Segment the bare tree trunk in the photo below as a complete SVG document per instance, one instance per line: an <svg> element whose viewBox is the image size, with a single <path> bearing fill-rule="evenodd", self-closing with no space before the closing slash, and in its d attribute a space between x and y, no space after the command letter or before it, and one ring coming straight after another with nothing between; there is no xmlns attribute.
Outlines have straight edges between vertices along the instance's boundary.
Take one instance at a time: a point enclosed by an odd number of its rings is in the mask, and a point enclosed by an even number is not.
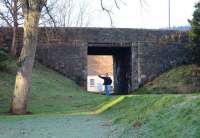
<svg viewBox="0 0 200 138"><path fill-rule="evenodd" d="M17 40L18 39L17 36L17 28L15 25L13 28L13 35L12 40L12 44L11 48L10 53L13 57L16 56Z"/></svg>
<svg viewBox="0 0 200 138"><path fill-rule="evenodd" d="M24 29L23 46L21 54L19 60L19 68L16 77L15 87L12 102L11 109L11 113L16 114L25 114L26 112L27 103L28 93L30 88L32 75L32 69L34 62L36 48L38 41L38 24L40 16L40 12L35 10L31 10L24 13Z"/></svg>
<svg viewBox="0 0 200 138"><path fill-rule="evenodd" d="M17 10L18 12L17 7L18 0L13 0L12 14L13 22L14 22L13 25L13 33L12 44L11 48L10 53L12 56L16 56L17 41L18 40L17 36L18 32L18 15Z"/></svg>

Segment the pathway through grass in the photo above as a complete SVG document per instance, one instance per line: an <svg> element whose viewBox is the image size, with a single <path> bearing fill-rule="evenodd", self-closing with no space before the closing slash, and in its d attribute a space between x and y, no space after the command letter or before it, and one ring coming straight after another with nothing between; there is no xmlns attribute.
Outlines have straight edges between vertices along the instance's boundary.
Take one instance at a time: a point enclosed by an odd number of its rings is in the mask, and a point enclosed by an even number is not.
<svg viewBox="0 0 200 138"><path fill-rule="evenodd" d="M40 117L36 116L38 117L27 117L22 119L18 119L0 120L0 138L108 138L111 134L113 138L115 135L115 129L112 125L111 121L100 118L96 116L46 116Z"/></svg>
<svg viewBox="0 0 200 138"><path fill-rule="evenodd" d="M108 102L104 104L95 111L85 112L80 112L72 113L71 115L62 113L56 114L41 114L21 116L5 116L5 115L0 117L0 138L97 138L118 137L119 135L118 127L113 124L111 119L98 116L101 113L105 111L119 103L124 100L125 96L118 96L120 97L113 98L113 100Z"/></svg>

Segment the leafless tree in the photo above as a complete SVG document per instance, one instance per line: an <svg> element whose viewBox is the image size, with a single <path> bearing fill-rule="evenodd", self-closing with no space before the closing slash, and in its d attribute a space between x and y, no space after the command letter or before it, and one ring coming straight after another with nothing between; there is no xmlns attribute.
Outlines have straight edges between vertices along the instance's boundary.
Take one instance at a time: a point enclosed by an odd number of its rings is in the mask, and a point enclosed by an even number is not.
<svg viewBox="0 0 200 138"><path fill-rule="evenodd" d="M15 86L15 87L12 100L11 108L11 112L14 114L25 114L26 112L27 102L28 92L30 89L32 70L32 68L34 63L36 47L38 42L38 26L41 13L41 12L47 1L45 0L20 0L20 5L21 3L24 18L23 27L24 29L23 46L20 56L18 64L18 69L16 77Z"/></svg>
<svg viewBox="0 0 200 138"><path fill-rule="evenodd" d="M18 33L18 26L23 23L21 21L22 17L23 19L22 15L22 11L20 10L21 6L18 0L1 0L0 3L0 8L1 6L0 13L0 18L3 24L4 24L12 28L13 33L12 44L10 52L11 55L15 56L16 54L17 41Z"/></svg>
<svg viewBox="0 0 200 138"><path fill-rule="evenodd" d="M18 69L16 77L15 86L11 105L10 112L14 114L25 114L26 112L28 97L28 93L30 89L31 81L32 70L35 58L36 47L38 43L38 32L39 20L41 16L42 12L42 9L46 6L47 2L47 0L20 0L19 2L21 6L24 20L23 23L24 34L23 39L23 46L18 62Z"/></svg>
<svg viewBox="0 0 200 138"><path fill-rule="evenodd" d="M87 1L83 0L82 1L78 0L58 0L56 4L54 4L54 9L53 7L52 11L54 15L54 19L56 20L56 25L62 27L84 27L88 26L89 22L88 8L88 4Z"/></svg>
<svg viewBox="0 0 200 138"><path fill-rule="evenodd" d="M20 2L20 0L0 0L0 17L1 21L0 23L11 28L12 28L13 33L12 38L12 43L10 51L10 53L12 56L16 56L16 50L18 42L18 27L22 25L23 24L23 20L22 5ZM43 11L42 11L43 17L47 17L41 19L49 22L49 23L53 23L54 26L55 24L55 22L52 16L51 15L49 5L45 4L44 7L45 7Z"/></svg>

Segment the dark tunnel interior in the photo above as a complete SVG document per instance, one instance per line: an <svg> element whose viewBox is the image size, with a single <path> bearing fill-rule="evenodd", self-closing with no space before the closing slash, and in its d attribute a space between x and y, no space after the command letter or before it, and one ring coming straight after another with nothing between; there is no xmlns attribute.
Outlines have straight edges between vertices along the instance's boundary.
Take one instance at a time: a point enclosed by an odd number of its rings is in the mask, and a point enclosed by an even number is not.
<svg viewBox="0 0 200 138"><path fill-rule="evenodd" d="M106 47L88 46L88 55L112 55L113 57L113 66L114 84L114 94L120 95L124 94L128 94L128 92L131 86L131 51L131 47Z"/></svg>

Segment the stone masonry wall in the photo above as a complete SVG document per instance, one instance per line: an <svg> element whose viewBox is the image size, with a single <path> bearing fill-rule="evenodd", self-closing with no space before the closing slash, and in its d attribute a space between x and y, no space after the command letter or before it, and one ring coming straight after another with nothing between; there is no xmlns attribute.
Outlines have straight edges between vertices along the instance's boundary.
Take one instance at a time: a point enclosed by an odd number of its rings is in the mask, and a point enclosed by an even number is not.
<svg viewBox="0 0 200 138"><path fill-rule="evenodd" d="M74 81L82 87L85 88L86 84L87 72L86 68L87 66L87 46L84 45L84 43L80 44L74 43L68 44L56 44L40 45L42 46L38 47L37 52L36 59L42 63L43 64L61 73L67 77Z"/></svg>
<svg viewBox="0 0 200 138"><path fill-rule="evenodd" d="M153 43L139 43L138 50L137 48L139 57L137 62L140 70L139 73L139 79L141 82L141 84L152 79L162 73L170 69L171 68L184 64L187 64L191 62L190 60L191 58L191 54L189 50L185 48L185 45L179 43L165 44L165 45Z"/></svg>
<svg viewBox="0 0 200 138"><path fill-rule="evenodd" d="M191 54L190 54L189 50L184 47L187 42L187 36L185 32L174 31L166 30L153 30L131 29L109 28L40 28L39 35L39 41L37 49L36 56L37 60L43 64L63 74L69 78L73 80L82 87L86 87L87 69L87 61L88 47L113 47L117 48L130 47L131 52L129 57L132 58L125 61L119 60L121 65L127 62L129 68L123 71L130 71L124 74L129 75L124 77L130 79L127 81L128 87L128 91L132 91L136 89L145 82L151 79L170 68L183 64L189 63ZM10 47L12 38L12 33L11 29L7 28L0 28L0 47ZM23 31L21 27L19 34L18 47L19 45L18 52L22 46L23 35ZM122 57L124 56L119 54L118 58Z"/></svg>
<svg viewBox="0 0 200 138"><path fill-rule="evenodd" d="M72 28L40 28L39 35L39 45L42 44L51 44L53 43L58 44L71 42L78 41L90 42L101 43L116 43L135 42L153 42L160 43L171 42L182 43L187 41L187 36L185 32L176 31L170 30L147 30L142 29L114 28L76 28L70 27ZM0 27L0 47L3 46L10 46L12 38L12 30L13 29ZM18 42L20 48L22 45L23 33L23 29L19 27L19 38Z"/></svg>

